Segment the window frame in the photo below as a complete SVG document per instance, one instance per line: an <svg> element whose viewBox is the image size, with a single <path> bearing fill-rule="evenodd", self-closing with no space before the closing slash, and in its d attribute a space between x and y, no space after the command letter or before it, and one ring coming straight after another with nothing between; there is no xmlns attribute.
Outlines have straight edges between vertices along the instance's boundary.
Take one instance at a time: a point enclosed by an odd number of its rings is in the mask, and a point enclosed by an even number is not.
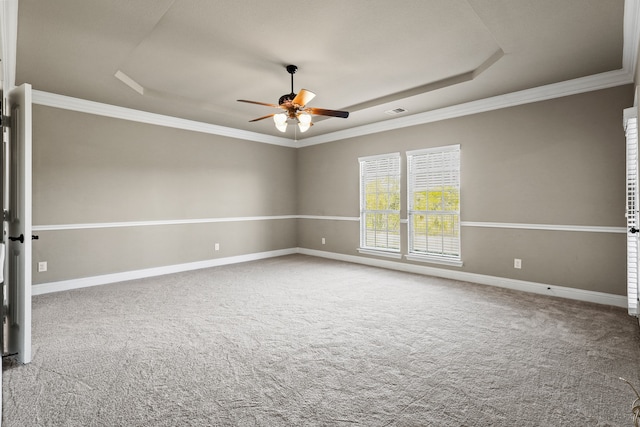
<svg viewBox="0 0 640 427"><path fill-rule="evenodd" d="M639 238L631 230L640 228L640 218L638 202L638 197L640 177L638 167L638 121L637 106L623 110L626 145L626 205L625 214L627 221L627 260L626 264L627 282L627 307L629 315L640 317L639 278L638 272L640 267L638 259L640 248Z"/></svg>
<svg viewBox="0 0 640 427"><path fill-rule="evenodd" d="M407 251L406 259L413 261L428 262L460 267L463 266L461 246L461 231L460 198L461 190L460 144L451 145L410 151L406 151L407 167ZM439 210L428 210L428 195L426 202L425 209L415 209L415 201L413 193L415 193L417 174L426 172L416 170L417 157L427 156L435 154L452 153L457 153L457 164L452 168L448 167L442 170L442 180L446 172L448 180L451 183L452 175L457 193L457 210L445 209L443 205ZM416 250L415 244L416 239L414 218L418 215L425 216L425 227L429 220L429 216L453 215L455 240L453 245L457 250L456 254L444 254L445 243L442 243L442 250L438 252L428 252L428 240L425 241L426 250ZM440 235L443 240L447 235L443 229ZM422 162L429 162L428 158Z"/></svg>
<svg viewBox="0 0 640 427"><path fill-rule="evenodd" d="M384 256L398 259L402 257L401 251L402 247L402 233L400 225L402 221L401 214L402 178L402 159L399 152L362 157L358 158L359 166L359 190L360 212L360 244L357 252L366 254ZM386 176L393 176L397 181L397 209L367 209L367 193L366 185L370 182L366 176L367 163L381 161L381 160L397 162L397 170L393 169L394 173ZM397 215L397 239L398 243L397 247L383 246L371 246L367 244L368 240L367 215ZM387 242L390 236L389 221L387 216L385 230Z"/></svg>

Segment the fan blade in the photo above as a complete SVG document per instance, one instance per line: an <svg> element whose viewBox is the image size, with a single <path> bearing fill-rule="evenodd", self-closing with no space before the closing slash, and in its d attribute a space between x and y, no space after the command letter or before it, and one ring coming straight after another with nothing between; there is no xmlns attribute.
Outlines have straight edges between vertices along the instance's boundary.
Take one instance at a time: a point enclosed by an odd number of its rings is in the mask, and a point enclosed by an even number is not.
<svg viewBox="0 0 640 427"><path fill-rule="evenodd" d="M272 117L277 113L273 113L275 114L272 114L257 118L249 121L250 122L254 122L262 120L268 118Z"/></svg>
<svg viewBox="0 0 640 427"><path fill-rule="evenodd" d="M303 111L310 113L311 114L317 115L328 116L333 117L348 118L350 112L344 111L331 110L319 108L308 108Z"/></svg>
<svg viewBox="0 0 640 427"><path fill-rule="evenodd" d="M279 105L267 103L259 102L255 101L245 100L239 99L238 102L242 102L249 103L266 106L278 108L281 108L281 106Z"/></svg>
<svg viewBox="0 0 640 427"><path fill-rule="evenodd" d="M312 100L316 95L312 92L305 89L301 89L300 91L295 97L292 101L293 104L296 104L302 107L304 106Z"/></svg>

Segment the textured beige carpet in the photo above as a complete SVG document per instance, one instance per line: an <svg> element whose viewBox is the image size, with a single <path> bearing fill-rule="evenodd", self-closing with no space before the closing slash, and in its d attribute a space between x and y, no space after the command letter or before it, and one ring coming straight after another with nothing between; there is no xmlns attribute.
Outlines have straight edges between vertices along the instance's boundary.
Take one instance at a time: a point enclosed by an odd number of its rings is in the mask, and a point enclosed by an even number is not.
<svg viewBox="0 0 640 427"><path fill-rule="evenodd" d="M3 426L550 426L632 426L631 404L635 397L629 386L618 379L621 375L640 386L640 335L636 321L619 309L297 255L34 297L33 311L33 362L23 367L4 362Z"/></svg>

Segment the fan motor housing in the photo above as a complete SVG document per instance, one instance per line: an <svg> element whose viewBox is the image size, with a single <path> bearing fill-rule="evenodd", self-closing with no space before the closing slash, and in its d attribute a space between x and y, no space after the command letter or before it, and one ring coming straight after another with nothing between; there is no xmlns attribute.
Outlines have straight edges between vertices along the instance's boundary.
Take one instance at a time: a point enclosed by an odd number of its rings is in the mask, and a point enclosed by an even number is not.
<svg viewBox="0 0 640 427"><path fill-rule="evenodd" d="M278 104L281 105L287 102L291 102L295 97L298 94L294 93L291 93L283 95L279 98Z"/></svg>

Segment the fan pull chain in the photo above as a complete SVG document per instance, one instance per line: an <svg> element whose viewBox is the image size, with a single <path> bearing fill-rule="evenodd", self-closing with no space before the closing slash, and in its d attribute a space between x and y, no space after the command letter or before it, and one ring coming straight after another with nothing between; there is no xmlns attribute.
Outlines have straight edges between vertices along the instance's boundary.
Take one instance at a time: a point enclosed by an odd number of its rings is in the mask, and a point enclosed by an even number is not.
<svg viewBox="0 0 640 427"><path fill-rule="evenodd" d="M619 379L627 383L632 388L635 393L637 397L634 401L632 405L632 412L634 415L633 419L634 425L634 427L640 427L640 395L633 385L627 380L621 377Z"/></svg>

